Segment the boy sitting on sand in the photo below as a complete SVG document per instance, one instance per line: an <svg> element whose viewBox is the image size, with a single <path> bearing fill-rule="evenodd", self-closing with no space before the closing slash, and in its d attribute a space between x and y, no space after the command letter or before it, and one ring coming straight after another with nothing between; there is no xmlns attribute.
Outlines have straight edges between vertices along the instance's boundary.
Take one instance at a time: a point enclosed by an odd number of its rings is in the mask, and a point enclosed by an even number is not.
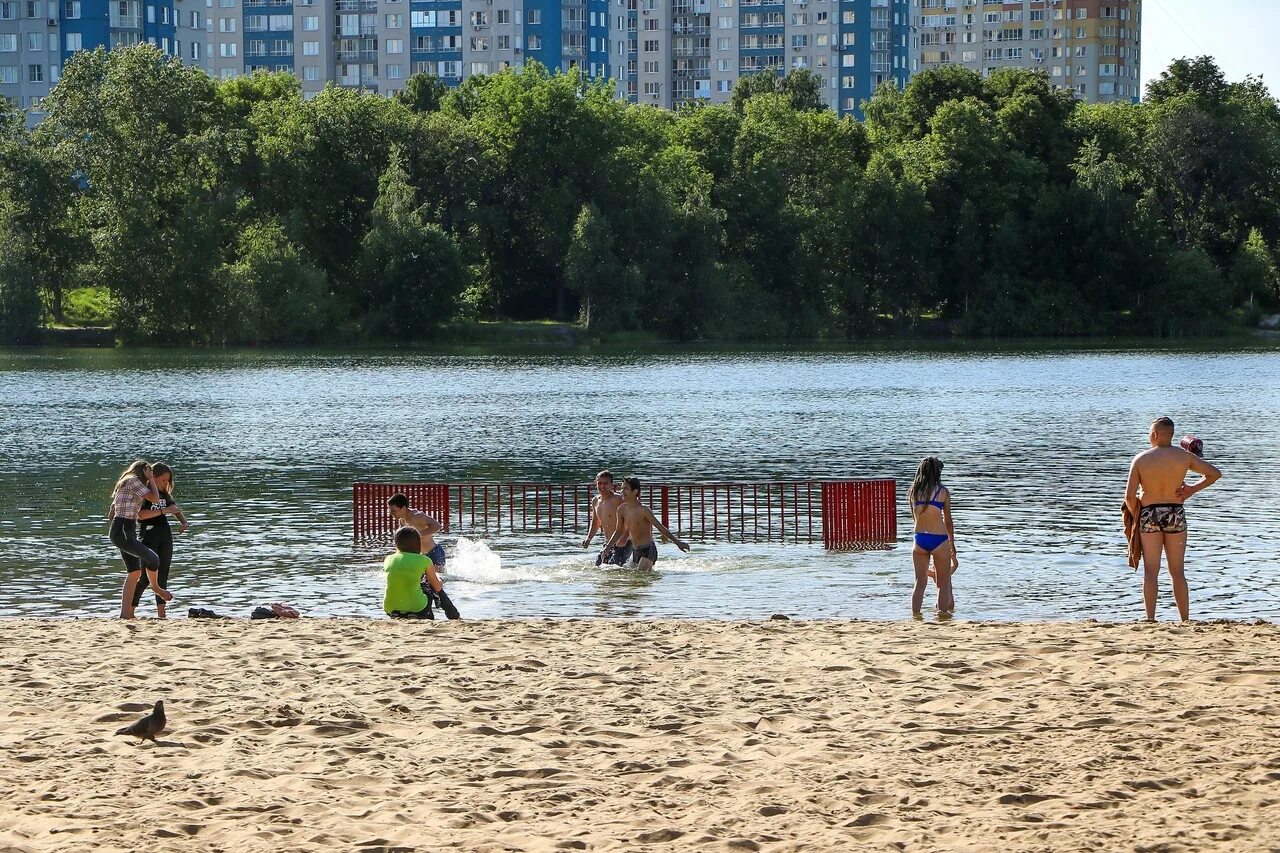
<svg viewBox="0 0 1280 853"><path fill-rule="evenodd" d="M405 526L398 529L395 534L396 552L385 558L384 567L386 577L383 606L385 612L393 618L435 619L429 598L423 587L424 576L430 589L440 592L443 588L430 558L421 553L421 538L419 532L412 527Z"/></svg>

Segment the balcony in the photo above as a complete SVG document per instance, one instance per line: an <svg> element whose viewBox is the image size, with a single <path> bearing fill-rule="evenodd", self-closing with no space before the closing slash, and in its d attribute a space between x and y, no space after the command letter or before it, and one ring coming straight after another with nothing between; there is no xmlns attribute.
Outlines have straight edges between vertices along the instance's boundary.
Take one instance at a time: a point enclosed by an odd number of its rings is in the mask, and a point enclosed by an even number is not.
<svg viewBox="0 0 1280 853"><path fill-rule="evenodd" d="M127 16L115 15L111 15L109 21L110 28L115 29L141 29L142 25L142 19L140 15Z"/></svg>
<svg viewBox="0 0 1280 853"><path fill-rule="evenodd" d="M570 32L578 32L585 31L586 27L586 23L583 21L565 21L562 25L563 31Z"/></svg>
<svg viewBox="0 0 1280 853"><path fill-rule="evenodd" d="M581 47L567 46L562 46L562 56L569 58L580 58L585 56L585 49Z"/></svg>

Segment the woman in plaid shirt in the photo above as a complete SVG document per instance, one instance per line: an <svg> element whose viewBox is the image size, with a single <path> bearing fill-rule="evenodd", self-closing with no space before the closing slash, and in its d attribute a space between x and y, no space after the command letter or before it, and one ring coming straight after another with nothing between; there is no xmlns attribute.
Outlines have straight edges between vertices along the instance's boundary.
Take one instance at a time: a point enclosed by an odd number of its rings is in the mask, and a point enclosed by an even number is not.
<svg viewBox="0 0 1280 853"><path fill-rule="evenodd" d="M159 585L157 572L161 564L158 555L139 540L137 519L144 501L160 504L160 498L151 467L144 460L137 460L126 469L115 484L109 516L111 522L110 541L120 550L127 572L122 597L121 618L134 618L134 591L141 578L141 569L145 567L150 585L157 597L167 602L172 599L172 594Z"/></svg>

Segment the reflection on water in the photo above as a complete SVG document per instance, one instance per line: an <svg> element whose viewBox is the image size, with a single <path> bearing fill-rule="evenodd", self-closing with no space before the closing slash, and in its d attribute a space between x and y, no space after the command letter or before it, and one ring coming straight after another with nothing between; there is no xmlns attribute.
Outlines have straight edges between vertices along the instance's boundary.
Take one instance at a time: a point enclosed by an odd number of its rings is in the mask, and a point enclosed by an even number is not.
<svg viewBox="0 0 1280 853"><path fill-rule="evenodd" d="M121 567L106 540L106 493L119 470L136 455L165 459L177 468L177 496L193 517L193 530L177 538L173 587L182 604L244 615L256 604L283 599L314 615L376 615L380 602L382 549L352 546L350 484L354 479L587 481L600 466L650 479L721 480L891 475L904 487L921 455L942 455L955 501L961 564L955 585L961 618L1032 619L1131 618L1141 615L1140 581L1125 565L1117 511L1130 456L1142 447L1147 422L1163 412L1206 439L1206 455L1227 472L1221 484L1192 499L1189 567L1195 616L1278 619L1280 597L1269 580L1280 540L1269 509L1280 504L1280 352L690 353L601 356L49 351L0 353L0 615L109 615L117 605ZM695 542L690 555L666 545L653 573L597 567L576 534L514 535L506 531L454 530L447 537L449 590L465 616L727 617L906 618L912 579L906 506L900 501L900 543L893 550L830 554L817 546Z"/></svg>

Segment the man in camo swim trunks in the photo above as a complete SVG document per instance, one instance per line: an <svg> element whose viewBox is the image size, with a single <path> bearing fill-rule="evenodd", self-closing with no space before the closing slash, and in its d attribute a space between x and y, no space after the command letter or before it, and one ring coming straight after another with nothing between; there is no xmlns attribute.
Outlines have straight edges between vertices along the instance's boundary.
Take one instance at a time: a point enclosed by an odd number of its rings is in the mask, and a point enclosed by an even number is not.
<svg viewBox="0 0 1280 853"><path fill-rule="evenodd" d="M1174 597L1182 621L1189 620L1189 592L1183 569L1188 532L1183 501L1216 482L1221 476L1221 471L1192 452L1173 446L1174 424L1169 417L1161 417L1152 423L1149 434L1151 448L1133 458L1124 500L1138 521L1142 548L1144 576L1143 593L1147 621L1154 621L1162 552L1167 557ZM1188 485L1184 481L1189 470L1203 476L1196 484Z"/></svg>

